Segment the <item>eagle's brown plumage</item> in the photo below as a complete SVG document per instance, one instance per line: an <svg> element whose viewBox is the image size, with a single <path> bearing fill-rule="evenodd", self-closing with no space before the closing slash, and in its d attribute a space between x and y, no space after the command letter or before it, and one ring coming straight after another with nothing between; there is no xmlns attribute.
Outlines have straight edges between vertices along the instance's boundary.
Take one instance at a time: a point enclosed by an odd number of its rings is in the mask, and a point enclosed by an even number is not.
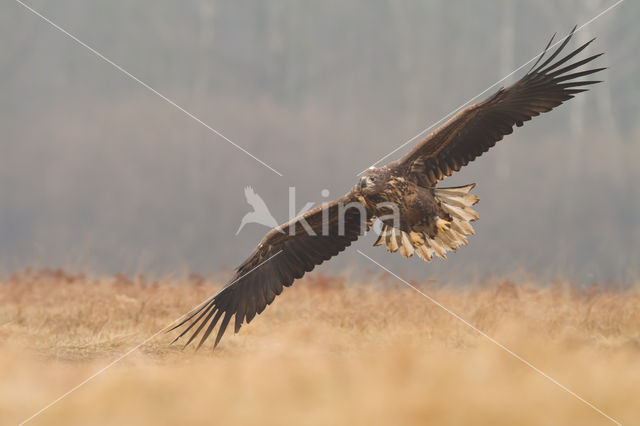
<svg viewBox="0 0 640 426"><path fill-rule="evenodd" d="M410 257L414 252L423 259L430 260L434 254L445 258L447 250L454 250L467 242L466 237L474 232L469 222L478 218L471 208L479 199L469 192L475 184L454 188L434 188L437 182L475 159L513 131L513 126L521 126L533 117L551 110L599 81L580 81L575 79L599 72L605 68L577 70L602 54L597 54L572 63L568 62L585 49L593 39L561 58L557 59L575 32L575 28L550 57L545 57L553 37L531 70L517 82L486 99L461 111L420 143L400 160L367 172L358 185L342 198L317 208L270 231L243 264L238 267L234 276L227 285L173 328L186 326L175 341L192 331L186 345L201 335L198 348L219 324L214 346L218 344L233 317L235 332L263 311L283 289L318 265L341 252L367 230L375 218L383 218L387 211L377 206L379 202L393 202L400 208L400 223L396 224L383 219L383 230L375 245L385 244L390 251L400 251L403 256Z"/></svg>
<svg viewBox="0 0 640 426"><path fill-rule="evenodd" d="M514 125L519 127L541 113L550 111L578 93L586 91L588 86L601 81L575 81L577 79L606 69L598 68L574 72L579 67L599 57L602 53L594 55L573 63L564 65L592 43L595 39L589 41L557 61L552 62L566 46L575 31L575 26L570 34L550 56L540 63L552 42L553 37L538 60L527 74L511 86L501 89L486 100L468 107L458 113L426 138L401 159L389 166L399 168L424 186L433 186L440 180L456 171L487 151L506 135L512 134Z"/></svg>
<svg viewBox="0 0 640 426"><path fill-rule="evenodd" d="M248 323L279 295L283 289L318 265L341 252L360 236L368 225L366 214L361 217L361 211L354 207L345 209L343 225L339 222L340 206L347 206L351 203L358 203L352 192L326 206L320 206L302 215L312 232L303 227L300 217L269 231L248 259L237 268L233 278L221 291L189 315L173 329L177 328L193 319L175 340L194 329L186 344L188 344L204 331L198 347L206 340L218 322L222 321L215 340L215 346L219 342L231 319L235 315L235 332L237 333L244 321Z"/></svg>

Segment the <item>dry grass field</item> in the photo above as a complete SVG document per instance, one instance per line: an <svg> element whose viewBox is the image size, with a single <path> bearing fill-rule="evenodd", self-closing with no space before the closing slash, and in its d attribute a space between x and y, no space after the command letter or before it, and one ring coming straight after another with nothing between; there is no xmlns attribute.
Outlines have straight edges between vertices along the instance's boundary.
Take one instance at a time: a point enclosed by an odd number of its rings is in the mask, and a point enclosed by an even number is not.
<svg viewBox="0 0 640 426"><path fill-rule="evenodd" d="M374 283L345 283L344 279L315 274L288 289L265 312L234 336L228 334L214 353L208 344L199 351L168 345L174 334L162 334L37 417L29 424L82 425L207 424L234 425L420 424L563 425L614 424L407 287L390 277L381 277ZM118 277L95 279L47 270L14 275L0 284L0 424L17 424L162 328L214 292L219 285L194 277L156 282ZM459 288L416 282L424 291L622 423L640 424L640 286L620 287L602 285L580 290L566 283L493 282Z"/></svg>

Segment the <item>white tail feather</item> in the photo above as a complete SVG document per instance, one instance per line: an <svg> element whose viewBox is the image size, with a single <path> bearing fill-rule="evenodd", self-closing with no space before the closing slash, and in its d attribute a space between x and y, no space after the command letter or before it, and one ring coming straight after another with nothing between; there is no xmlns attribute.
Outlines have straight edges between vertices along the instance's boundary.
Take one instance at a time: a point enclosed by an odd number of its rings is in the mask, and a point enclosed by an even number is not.
<svg viewBox="0 0 640 426"><path fill-rule="evenodd" d="M412 256L414 252L414 248L411 242L410 241L409 235L405 232L400 231L401 233L401 242L402 244L400 249L401 253L402 256L408 258Z"/></svg>
<svg viewBox="0 0 640 426"><path fill-rule="evenodd" d="M416 253L419 257L428 262L432 259L434 251L425 243L425 244L420 246L416 248Z"/></svg>
<svg viewBox="0 0 640 426"><path fill-rule="evenodd" d="M389 251L393 253L397 251L399 247L398 240L396 237L396 232L403 232L392 227L391 230L387 246L389 250Z"/></svg>

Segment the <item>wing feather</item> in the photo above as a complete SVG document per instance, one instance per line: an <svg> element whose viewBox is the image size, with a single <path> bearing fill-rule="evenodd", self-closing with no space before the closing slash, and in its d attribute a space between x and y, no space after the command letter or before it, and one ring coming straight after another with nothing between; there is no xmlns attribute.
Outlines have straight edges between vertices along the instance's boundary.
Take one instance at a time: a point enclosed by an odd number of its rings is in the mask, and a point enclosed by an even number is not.
<svg viewBox="0 0 640 426"><path fill-rule="evenodd" d="M434 186L438 181L458 170L488 150L507 135L512 133L514 125L519 127L534 117L551 110L581 92L588 90L587 86L599 83L599 80L576 81L576 79L597 73L606 68L595 68L581 71L577 69L600 57L602 53L593 55L579 61L564 65L592 43L593 39L583 44L560 59L555 60L569 42L575 32L575 26L569 35L551 55L544 59L553 37L530 71L518 81L506 89L502 88L486 100L466 108L453 117L393 165L404 170L414 181L424 186Z"/></svg>
<svg viewBox="0 0 640 426"><path fill-rule="evenodd" d="M368 217L361 219L359 209L347 209L344 215L344 235L339 235L339 217L340 205L344 206L356 201L352 192L326 206L320 206L268 233L249 258L238 267L232 280L219 292L204 303L171 330L184 326L185 328L175 340L179 340L197 325L196 329L187 341L186 346L205 330L198 344L198 348L205 342L222 317L216 336L214 347L218 345L233 317L235 317L234 332L238 332L244 323L248 323L259 314L288 286L318 265L341 252L361 235L368 226ZM327 208L328 234L323 235L322 228L324 218L322 208ZM301 225L301 219L305 219L316 235L309 235ZM291 226L295 231L294 235L280 232L279 229L289 230Z"/></svg>

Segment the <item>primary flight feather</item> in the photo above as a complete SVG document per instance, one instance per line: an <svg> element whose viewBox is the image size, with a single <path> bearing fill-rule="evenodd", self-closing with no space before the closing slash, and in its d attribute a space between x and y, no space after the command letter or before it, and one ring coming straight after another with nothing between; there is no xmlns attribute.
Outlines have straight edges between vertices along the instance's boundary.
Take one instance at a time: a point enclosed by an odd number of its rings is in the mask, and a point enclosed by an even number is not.
<svg viewBox="0 0 640 426"><path fill-rule="evenodd" d="M599 81L577 79L599 72L605 68L581 69L602 54L593 55L574 62L570 61L591 44L593 39L558 59L575 32L575 27L554 52L546 56L552 39L529 72L511 86L499 90L487 99L462 110L418 144L404 157L385 166L368 170L356 186L342 198L314 209L268 232L249 257L237 268L233 277L223 289L200 306L172 329L185 327L174 341L190 333L186 345L200 336L199 348L218 326L214 347L218 344L232 320L235 332L263 311L283 289L318 265L338 254L369 229L374 219L382 220L382 231L374 245L385 245L390 252L398 251L407 258L415 254L428 262L434 255L445 258L447 252L467 244L467 237L474 232L470 223L479 217L472 207L479 199L470 192L475 184L452 188L435 188L437 182L456 171L487 151L506 135L533 117L551 110Z"/></svg>

